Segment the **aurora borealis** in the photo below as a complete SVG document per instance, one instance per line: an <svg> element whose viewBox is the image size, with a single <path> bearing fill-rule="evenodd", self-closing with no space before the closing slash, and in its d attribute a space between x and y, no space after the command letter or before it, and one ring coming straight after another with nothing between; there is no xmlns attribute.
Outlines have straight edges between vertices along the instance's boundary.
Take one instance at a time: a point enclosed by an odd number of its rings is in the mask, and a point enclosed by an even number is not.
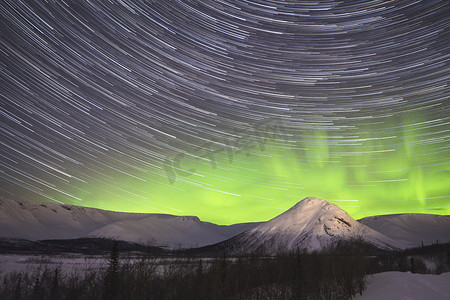
<svg viewBox="0 0 450 300"><path fill-rule="evenodd" d="M410 212L450 214L450 3L446 1L340 1L324 0L296 2L280 1L137 1L27 1L5 0L0 3L1 23L1 96L0 195L8 198L63 203L123 211L150 212L200 216L202 220L224 224L265 220L277 215L308 195L323 198L339 205L355 218L371 215Z"/></svg>

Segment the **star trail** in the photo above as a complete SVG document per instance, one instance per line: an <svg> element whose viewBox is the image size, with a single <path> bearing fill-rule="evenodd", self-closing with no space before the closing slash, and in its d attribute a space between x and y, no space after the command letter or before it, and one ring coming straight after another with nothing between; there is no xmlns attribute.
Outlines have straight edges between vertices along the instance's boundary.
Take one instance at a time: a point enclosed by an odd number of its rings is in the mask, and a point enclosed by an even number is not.
<svg viewBox="0 0 450 300"><path fill-rule="evenodd" d="M450 214L450 4L447 0L351 1L316 0L299 2L260 0L149 1L129 0L107 1L33 1L5 0L0 3L1 23L0 195L12 199L63 203L123 211L197 215L203 220L224 224L266 220L280 213L308 195L328 199L358 218L369 215L410 212Z"/></svg>

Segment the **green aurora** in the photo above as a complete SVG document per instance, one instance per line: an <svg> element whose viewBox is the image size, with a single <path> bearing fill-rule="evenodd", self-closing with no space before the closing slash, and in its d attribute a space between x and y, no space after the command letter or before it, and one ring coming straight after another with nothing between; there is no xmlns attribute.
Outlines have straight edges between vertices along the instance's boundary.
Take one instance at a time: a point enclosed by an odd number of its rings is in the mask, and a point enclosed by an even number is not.
<svg viewBox="0 0 450 300"><path fill-rule="evenodd" d="M267 220L281 213L303 198L309 196L324 198L340 206L356 219L371 215L399 213L419 213L450 214L450 151L445 139L449 134L447 118L426 118L419 113L410 113L368 121L355 119L351 126L336 125L295 130L288 122L270 122L262 129L239 132L240 138L227 142L205 143L202 147L179 154L168 155L160 168L153 171L131 168L126 171L113 170L108 174L92 173L86 177L97 184L71 186L71 194L82 201L82 205L121 211L163 213L182 215L197 215L201 220L222 224ZM65 197L61 202L81 205L73 197Z"/></svg>

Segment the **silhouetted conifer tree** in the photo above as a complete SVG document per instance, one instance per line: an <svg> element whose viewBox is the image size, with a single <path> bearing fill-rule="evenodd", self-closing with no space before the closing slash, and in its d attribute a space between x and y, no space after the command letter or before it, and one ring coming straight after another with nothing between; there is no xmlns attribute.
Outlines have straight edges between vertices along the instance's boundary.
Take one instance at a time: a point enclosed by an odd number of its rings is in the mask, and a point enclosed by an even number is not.
<svg viewBox="0 0 450 300"><path fill-rule="evenodd" d="M118 288L119 280L118 276L119 272L119 258L118 245L115 241L112 249L108 263L108 268L106 271L104 281L104 287L102 299L105 300L109 300L118 299L119 286Z"/></svg>

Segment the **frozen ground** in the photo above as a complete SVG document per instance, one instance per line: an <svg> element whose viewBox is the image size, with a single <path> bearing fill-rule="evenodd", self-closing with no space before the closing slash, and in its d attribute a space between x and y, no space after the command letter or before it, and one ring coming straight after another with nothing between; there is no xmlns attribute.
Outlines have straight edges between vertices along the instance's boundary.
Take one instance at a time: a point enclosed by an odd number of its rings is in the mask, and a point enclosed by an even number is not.
<svg viewBox="0 0 450 300"><path fill-rule="evenodd" d="M409 272L386 272L377 274L368 277L368 282L366 291L360 296L355 297L354 300L389 300L393 299L398 300L404 300L408 299L419 300L441 300L450 299L450 272L438 275L420 274L413 274Z"/></svg>
<svg viewBox="0 0 450 300"><path fill-rule="evenodd" d="M20 255L8 254L6 255L0 255L0 277L3 275L18 272L32 273L47 268L52 270L57 268L64 274L80 273L105 269L108 267L108 255L103 256L99 255L91 255L91 256L79 254L51 255ZM158 272L164 271L164 266L168 266L173 263L190 263L197 264L199 259L191 259L171 257L164 258L150 257L145 257L141 255L120 255L120 264L136 263L144 260L146 264L153 264ZM207 263L212 258L201 258L203 263Z"/></svg>
<svg viewBox="0 0 450 300"><path fill-rule="evenodd" d="M389 300L391 299L400 300L404 299L425 300L433 299L440 300L450 299L450 272L438 275L420 274L413 274L409 272L386 272L368 276L367 288L362 296L356 296L353 300L366 300L377 299ZM54 255L50 256L28 255L0 255L0 275L3 275L14 272L23 272L32 273L46 267L51 269L58 268L65 274L69 274L73 272L82 272L101 269L106 267L108 263L106 257L100 256L70 255ZM126 260L129 262L138 261L142 258L132 256L127 258L121 258L122 262ZM158 269L162 267L160 259L153 259L152 263L158 265ZM166 258L165 263L171 260Z"/></svg>
<svg viewBox="0 0 450 300"><path fill-rule="evenodd" d="M32 273L33 271L47 267L51 269L59 268L62 272L67 273L78 271L85 271L93 269L97 269L106 268L107 264L107 258L100 256L72 255L53 255L49 256L47 255L43 256L37 255L0 255L0 270L1 274L6 274L14 272L23 272Z"/></svg>

